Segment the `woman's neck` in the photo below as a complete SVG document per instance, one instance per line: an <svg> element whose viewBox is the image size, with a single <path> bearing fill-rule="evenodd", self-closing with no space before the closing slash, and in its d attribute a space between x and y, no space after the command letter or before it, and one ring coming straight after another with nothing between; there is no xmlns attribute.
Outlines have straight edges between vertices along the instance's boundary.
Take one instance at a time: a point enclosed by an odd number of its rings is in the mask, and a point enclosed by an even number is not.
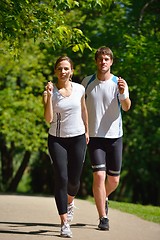
<svg viewBox="0 0 160 240"><path fill-rule="evenodd" d="M63 88L67 89L71 87L71 81L69 80L67 81L58 81L56 85L58 89L62 89Z"/></svg>
<svg viewBox="0 0 160 240"><path fill-rule="evenodd" d="M59 81L56 86L57 86L59 93L64 97L69 97L72 93L72 86L71 81L66 82L60 84Z"/></svg>

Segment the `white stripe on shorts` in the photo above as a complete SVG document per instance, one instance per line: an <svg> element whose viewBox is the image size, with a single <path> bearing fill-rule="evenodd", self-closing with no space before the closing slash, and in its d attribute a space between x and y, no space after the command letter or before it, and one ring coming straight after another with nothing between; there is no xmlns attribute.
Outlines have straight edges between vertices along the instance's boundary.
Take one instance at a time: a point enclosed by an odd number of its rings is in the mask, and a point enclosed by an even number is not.
<svg viewBox="0 0 160 240"><path fill-rule="evenodd" d="M102 165L92 165L92 169L97 169L106 167L105 164L100 164Z"/></svg>

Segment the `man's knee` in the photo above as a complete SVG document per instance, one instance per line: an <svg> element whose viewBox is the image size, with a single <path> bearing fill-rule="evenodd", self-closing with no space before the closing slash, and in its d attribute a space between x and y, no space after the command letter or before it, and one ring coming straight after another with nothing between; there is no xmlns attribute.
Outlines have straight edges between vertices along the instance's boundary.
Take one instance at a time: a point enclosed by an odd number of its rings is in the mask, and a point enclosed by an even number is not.
<svg viewBox="0 0 160 240"><path fill-rule="evenodd" d="M105 171L98 171L93 173L93 177L94 183L102 183L103 182L104 183L106 176L106 175Z"/></svg>
<svg viewBox="0 0 160 240"><path fill-rule="evenodd" d="M116 187L119 185L120 176L109 176L108 174L107 179L107 180L111 186Z"/></svg>

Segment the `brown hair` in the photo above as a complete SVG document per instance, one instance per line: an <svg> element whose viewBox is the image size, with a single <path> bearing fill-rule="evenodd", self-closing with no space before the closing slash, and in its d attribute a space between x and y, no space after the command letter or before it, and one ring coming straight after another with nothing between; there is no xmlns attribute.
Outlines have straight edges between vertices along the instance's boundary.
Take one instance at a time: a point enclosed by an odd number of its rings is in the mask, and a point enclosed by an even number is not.
<svg viewBox="0 0 160 240"><path fill-rule="evenodd" d="M101 55L108 55L113 61L113 53L109 47L103 46L99 48L98 49L95 54L95 60L97 60L97 58Z"/></svg>
<svg viewBox="0 0 160 240"><path fill-rule="evenodd" d="M54 69L56 69L58 64L63 61L65 61L65 60L69 62L71 66L71 69L73 69L73 63L71 59L67 56L62 56L58 58L55 64Z"/></svg>

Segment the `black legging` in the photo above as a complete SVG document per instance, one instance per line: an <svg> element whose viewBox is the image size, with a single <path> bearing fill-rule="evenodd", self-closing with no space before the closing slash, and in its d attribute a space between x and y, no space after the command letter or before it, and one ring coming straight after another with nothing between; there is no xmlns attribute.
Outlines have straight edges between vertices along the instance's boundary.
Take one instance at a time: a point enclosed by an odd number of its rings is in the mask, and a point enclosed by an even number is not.
<svg viewBox="0 0 160 240"><path fill-rule="evenodd" d="M77 136L76 137L64 138L55 137L51 135L48 136L48 147L50 156L53 163L54 170L55 184L55 198L57 207L59 214L60 215L61 215L67 212L67 194L74 196L76 195L79 189L80 183L80 178L85 158L86 148L86 141L85 134Z"/></svg>

